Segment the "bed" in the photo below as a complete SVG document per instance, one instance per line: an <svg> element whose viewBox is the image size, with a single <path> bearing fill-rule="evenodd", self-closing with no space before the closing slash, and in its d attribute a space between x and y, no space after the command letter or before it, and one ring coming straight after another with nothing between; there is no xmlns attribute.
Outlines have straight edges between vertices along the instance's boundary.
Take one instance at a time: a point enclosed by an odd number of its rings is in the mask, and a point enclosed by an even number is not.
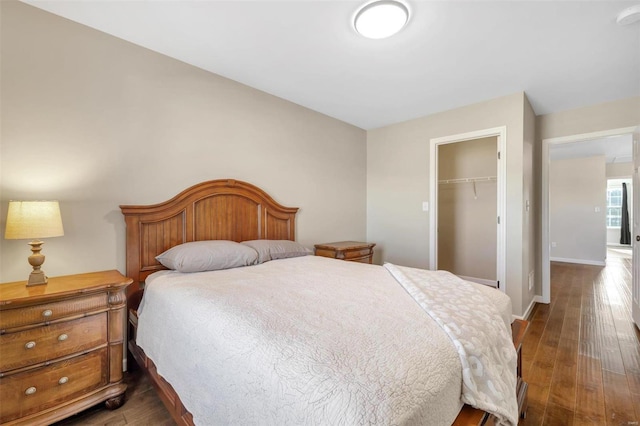
<svg viewBox="0 0 640 426"><path fill-rule="evenodd" d="M462 403L460 385L464 372L454 344L431 314L412 293L412 284L398 281L396 274L412 276L423 271L347 262L313 256L289 257L236 268L190 273L169 270L155 259L168 250L191 242L224 241L295 241L295 216L298 209L281 206L262 190L250 184L230 179L204 182L187 189L164 203L146 206L121 206L127 228L127 275L135 280L128 290L130 317L129 349L137 364L147 371L166 406L177 424L493 424L500 418ZM510 301L496 290L476 289L493 302L501 316L493 321L509 329ZM521 381L518 356L518 371L512 390L518 404L517 414L522 416L526 409L526 384ZM516 320L511 326L517 356L527 323ZM442 275L443 285L455 278ZM188 308L176 308L181 300Z"/></svg>

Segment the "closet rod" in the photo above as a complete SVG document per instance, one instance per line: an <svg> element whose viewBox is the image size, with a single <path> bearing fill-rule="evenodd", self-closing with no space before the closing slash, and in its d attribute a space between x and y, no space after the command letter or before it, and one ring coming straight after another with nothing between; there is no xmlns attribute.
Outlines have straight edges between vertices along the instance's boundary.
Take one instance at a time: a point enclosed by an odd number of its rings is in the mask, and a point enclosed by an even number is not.
<svg viewBox="0 0 640 426"><path fill-rule="evenodd" d="M439 180L438 183L441 184L445 184L466 183L475 182L492 181L497 180L497 176L486 176L484 177L477 177L463 178L451 179Z"/></svg>

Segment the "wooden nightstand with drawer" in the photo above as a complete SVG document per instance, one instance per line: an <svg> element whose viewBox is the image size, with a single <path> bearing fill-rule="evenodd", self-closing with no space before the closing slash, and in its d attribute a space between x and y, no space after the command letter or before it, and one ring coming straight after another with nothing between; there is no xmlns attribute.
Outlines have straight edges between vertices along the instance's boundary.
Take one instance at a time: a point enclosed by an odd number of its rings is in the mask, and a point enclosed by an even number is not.
<svg viewBox="0 0 640 426"><path fill-rule="evenodd" d="M125 340L126 300L125 289L132 281L115 270L51 278L47 285L27 287L25 281L0 284L0 424L49 424L74 414L105 400L107 408L116 408L123 404L126 386L123 382L123 351Z"/></svg>
<svg viewBox="0 0 640 426"><path fill-rule="evenodd" d="M315 252L316 256L320 256L344 260L371 264L373 257L373 247L377 244L373 243L360 242L352 241L332 242L334 243L316 244L315 247Z"/></svg>

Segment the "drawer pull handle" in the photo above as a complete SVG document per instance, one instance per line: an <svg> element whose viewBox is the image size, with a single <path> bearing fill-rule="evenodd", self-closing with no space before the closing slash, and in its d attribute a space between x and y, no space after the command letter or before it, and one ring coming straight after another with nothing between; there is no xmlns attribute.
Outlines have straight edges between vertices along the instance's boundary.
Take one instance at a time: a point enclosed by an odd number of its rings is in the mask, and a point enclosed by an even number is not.
<svg viewBox="0 0 640 426"><path fill-rule="evenodd" d="M48 309L42 312L42 314L44 317L48 317L52 316L53 313L52 310Z"/></svg>
<svg viewBox="0 0 640 426"><path fill-rule="evenodd" d="M68 339L68 335L63 333L59 336L58 337L58 341L62 342L63 341L64 341Z"/></svg>
<svg viewBox="0 0 640 426"><path fill-rule="evenodd" d="M36 346L36 342L34 341L30 341L25 344L25 349L32 349Z"/></svg>
<svg viewBox="0 0 640 426"><path fill-rule="evenodd" d="M65 384L69 381L68 377L64 376L65 377L60 378L58 382L61 385Z"/></svg>
<svg viewBox="0 0 640 426"><path fill-rule="evenodd" d="M34 387L30 387L25 391L25 395L32 395L36 393L37 389Z"/></svg>

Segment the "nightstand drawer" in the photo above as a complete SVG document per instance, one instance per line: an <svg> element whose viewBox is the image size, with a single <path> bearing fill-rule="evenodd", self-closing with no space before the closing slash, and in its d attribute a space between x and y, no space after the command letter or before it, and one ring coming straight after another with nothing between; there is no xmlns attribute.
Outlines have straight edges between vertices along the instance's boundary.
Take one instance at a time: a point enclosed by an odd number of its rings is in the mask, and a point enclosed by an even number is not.
<svg viewBox="0 0 640 426"><path fill-rule="evenodd" d="M26 366L39 363L97 347L107 342L107 312L48 326L43 326L19 332L0 335L0 373Z"/></svg>
<svg viewBox="0 0 640 426"><path fill-rule="evenodd" d="M39 324L54 321L61 318L72 316L108 308L108 302L106 293L96 293L98 294L84 296L57 302L48 303L15 309L9 309L0 311L0 330L6 330L23 326Z"/></svg>
<svg viewBox="0 0 640 426"><path fill-rule="evenodd" d="M35 413L91 391L107 384L107 347L78 357L52 364L48 366L9 376L0 379L0 399L2 403L2 415L0 423L2 423Z"/></svg>
<svg viewBox="0 0 640 426"><path fill-rule="evenodd" d="M373 251L370 247L365 249L357 250L347 250L343 252L344 259L347 260L355 260L359 258L366 257L372 255Z"/></svg>
<svg viewBox="0 0 640 426"><path fill-rule="evenodd" d="M371 256L372 255L365 255L367 256L352 258L346 258L344 259L350 261L354 262L365 263L370 264L372 259Z"/></svg>

